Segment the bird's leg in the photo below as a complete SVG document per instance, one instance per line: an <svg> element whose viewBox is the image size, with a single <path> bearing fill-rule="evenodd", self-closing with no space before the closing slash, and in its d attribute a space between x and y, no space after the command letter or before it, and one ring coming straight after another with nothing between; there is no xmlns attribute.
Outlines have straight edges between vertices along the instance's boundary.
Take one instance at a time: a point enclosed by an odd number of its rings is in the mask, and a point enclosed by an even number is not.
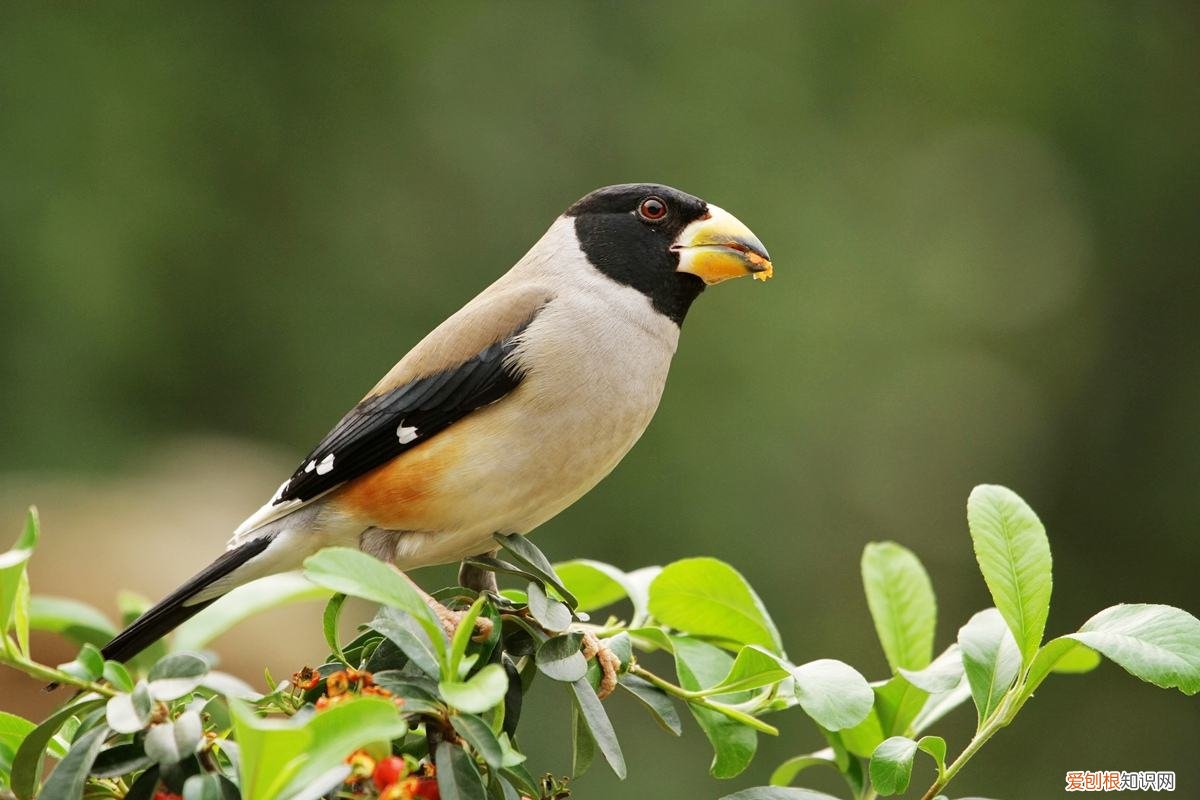
<svg viewBox="0 0 1200 800"><path fill-rule="evenodd" d="M583 637L582 652L586 659L596 658L601 669L601 678L597 693L598 698L603 700L615 689L620 662L616 654L604 644L594 633L585 632Z"/></svg>
<svg viewBox="0 0 1200 800"><path fill-rule="evenodd" d="M459 585L480 593L498 594L498 586L494 572L473 566L464 561L460 566L458 577ZM494 557L498 551L494 549L483 553L480 556Z"/></svg>
<svg viewBox="0 0 1200 800"><path fill-rule="evenodd" d="M401 571L405 578L421 596L436 616L449 637L453 638L456 631L466 615L466 611L455 611L448 608L435 598L426 592L405 573ZM475 621L472 640L479 642L487 640L491 636L493 629L493 620L480 615Z"/></svg>

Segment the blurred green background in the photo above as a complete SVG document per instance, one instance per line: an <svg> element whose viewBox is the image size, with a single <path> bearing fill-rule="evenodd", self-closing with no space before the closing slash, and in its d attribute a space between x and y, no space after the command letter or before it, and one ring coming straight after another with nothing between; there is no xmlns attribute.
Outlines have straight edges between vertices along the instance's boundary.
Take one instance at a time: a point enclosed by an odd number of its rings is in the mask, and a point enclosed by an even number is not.
<svg viewBox="0 0 1200 800"><path fill-rule="evenodd" d="M598 185L663 180L726 207L748 223L771 249L778 277L765 286L743 281L707 293L690 314L662 409L641 443L603 485L537 533L552 558L593 557L629 568L704 553L730 560L751 579L776 617L793 658L841 657L875 679L885 672L858 581L858 557L866 541L895 538L923 557L940 597L939 649L987 598L966 534L964 500L974 483L1002 482L1021 492L1047 522L1056 559L1052 635L1119 601L1160 601L1199 611L1200 415L1197 269L1200 265L1200 8L1192 3L1087 3L564 3L265 5L6 4L0 15L0 498L11 532L30 501L42 508L46 544L33 565L34 590L88 598L110 611L119 586L158 596L201 565L354 400L417 339L512 264L570 202ZM1142 685L1108 663L1088 678L1057 677L954 783L952 796L1059 797L1066 769L1176 770L1180 796L1200 796L1198 701ZM708 745L694 726L675 741L619 697L611 704L631 770L623 786L598 766L576 786L578 797L706 798L764 781L780 759L821 745L797 711L742 778L722 785L707 777ZM219 643L228 664L251 679L265 662L280 674L323 652L314 608L259 619ZM567 771L565 695L542 692L522 727L536 765ZM37 714L52 700L5 673L3 707ZM943 727L955 753L969 739L974 713L964 707ZM68 656L65 644L41 639L45 661ZM450 577L443 569L417 577L434 586ZM914 791L932 777L920 763Z"/></svg>

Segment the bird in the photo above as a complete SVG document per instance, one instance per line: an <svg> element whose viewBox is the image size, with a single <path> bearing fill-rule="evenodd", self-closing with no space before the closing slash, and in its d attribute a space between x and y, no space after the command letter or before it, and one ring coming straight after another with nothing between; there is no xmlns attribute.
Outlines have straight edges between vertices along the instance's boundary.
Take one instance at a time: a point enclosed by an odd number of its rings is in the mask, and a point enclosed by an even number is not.
<svg viewBox="0 0 1200 800"><path fill-rule="evenodd" d="M223 553L126 627L101 649L105 659L125 662L236 586L270 574L300 569L305 558L328 546L354 546L404 571L495 553L494 533L526 535L571 505L614 469L646 429L659 404L686 314L706 287L746 275L763 281L773 275L773 265L762 242L732 214L691 194L662 184L636 183L601 187L568 206L530 250L509 270L421 340L321 439L266 503L236 528ZM463 584L495 590L494 576L463 566Z"/></svg>

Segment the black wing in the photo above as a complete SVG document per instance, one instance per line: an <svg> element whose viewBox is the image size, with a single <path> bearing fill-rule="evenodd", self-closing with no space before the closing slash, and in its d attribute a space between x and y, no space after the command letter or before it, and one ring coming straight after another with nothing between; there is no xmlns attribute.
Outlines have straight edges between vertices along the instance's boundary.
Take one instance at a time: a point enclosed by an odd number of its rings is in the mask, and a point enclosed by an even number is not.
<svg viewBox="0 0 1200 800"><path fill-rule="evenodd" d="M477 409L497 401L514 389L523 377L508 358L516 346L518 335L529 325L527 321L503 339L489 346L470 359L452 368L423 377L386 392L366 398L347 414L304 460L270 504L277 505L291 501L306 501L367 472L425 441Z"/></svg>

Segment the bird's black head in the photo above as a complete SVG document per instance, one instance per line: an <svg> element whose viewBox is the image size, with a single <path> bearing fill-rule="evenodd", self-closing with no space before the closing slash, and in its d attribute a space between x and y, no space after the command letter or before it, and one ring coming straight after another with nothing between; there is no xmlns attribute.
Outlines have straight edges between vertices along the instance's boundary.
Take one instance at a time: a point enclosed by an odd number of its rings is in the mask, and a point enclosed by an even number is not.
<svg viewBox="0 0 1200 800"><path fill-rule="evenodd" d="M576 235L587 258L603 274L646 295L656 309L680 325L690 305L707 285L750 273L765 280L773 272L766 250L754 235L732 215L696 197L662 184L620 184L599 189L578 200L564 214L574 219Z"/></svg>

